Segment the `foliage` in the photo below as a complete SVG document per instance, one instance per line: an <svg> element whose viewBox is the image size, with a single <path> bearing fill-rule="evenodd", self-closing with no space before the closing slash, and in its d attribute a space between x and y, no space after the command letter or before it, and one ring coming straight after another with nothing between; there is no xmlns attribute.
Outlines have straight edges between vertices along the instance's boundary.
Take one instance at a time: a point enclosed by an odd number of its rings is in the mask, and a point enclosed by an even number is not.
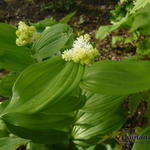
<svg viewBox="0 0 150 150"><path fill-rule="evenodd" d="M124 29L128 31L130 36L126 38L122 37L123 38L113 38L113 44L114 44L118 41L123 41L125 44L130 43L134 45L136 47L138 55L139 54L146 55L150 55L149 46L150 25L150 12L149 14L150 5L149 0L145 0L144 2L141 0L137 0L134 2L127 1L122 4L118 4L118 5L114 11L112 11L114 15L115 13L120 14L120 15L112 19L112 25L102 26L99 29L97 33L96 37L102 40L105 38L114 31L118 29ZM144 36L144 40L142 42L141 40ZM122 7L126 9L125 11L121 9L123 8Z"/></svg>
<svg viewBox="0 0 150 150"><path fill-rule="evenodd" d="M133 8L134 4L134 0L121 0L119 4L115 6L115 9L110 12L112 13L111 22L114 23L120 21L122 18L126 16L129 11Z"/></svg>
<svg viewBox="0 0 150 150"><path fill-rule="evenodd" d="M50 19L33 24L41 35L40 37L28 44L23 46L17 46L15 42L17 29L11 25L0 23L0 42L1 46L0 51L0 67L9 71L8 75L1 77L0 82L0 95L6 96L10 99L0 104L0 150L15 150L21 145L26 145L27 150L86 150L96 150L100 149L111 150L121 150L121 145L116 142L118 137L123 135L122 128L129 117L123 106L124 102L128 98L130 101L129 113L133 116L136 111L138 104L143 100L149 101L150 96L149 92L150 86L149 72L150 64L149 60L132 59L117 61L106 60L95 62L96 55L86 55L90 48L94 49L87 35L82 36L75 41L71 26L61 23L53 23L47 21ZM80 58L82 61L74 61L63 58L64 51L73 47L77 47L82 50L78 51L85 57ZM114 25L108 27L104 27L103 33L107 35L106 30L111 31L118 28L126 19L125 18L118 23L117 27ZM136 150L138 146L141 149L148 148L149 144L145 148L145 144L135 142L132 150ZM149 135L149 125L148 123L145 130L144 127L141 135ZM134 29L140 32L145 32L141 26L134 26ZM86 63L81 63L86 57L93 61ZM75 58L77 54L70 50L69 54ZM132 11L138 9L137 5L135 5ZM134 12L134 21L137 19ZM147 113L149 116L149 107ZM83 41L79 40L82 37ZM83 53L83 48L86 53ZM84 40L88 38L86 42Z"/></svg>

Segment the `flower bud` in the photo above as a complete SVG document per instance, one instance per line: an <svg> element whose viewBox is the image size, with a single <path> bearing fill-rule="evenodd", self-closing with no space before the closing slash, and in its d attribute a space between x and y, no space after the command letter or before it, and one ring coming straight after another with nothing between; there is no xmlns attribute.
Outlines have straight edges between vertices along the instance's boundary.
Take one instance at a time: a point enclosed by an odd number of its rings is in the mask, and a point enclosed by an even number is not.
<svg viewBox="0 0 150 150"><path fill-rule="evenodd" d="M18 24L18 30L16 32L17 37L18 37L16 40L16 44L19 46L23 46L33 42L34 41L38 38L39 38L40 33L37 32L35 27L33 26L29 26L24 23L25 22L20 21Z"/></svg>

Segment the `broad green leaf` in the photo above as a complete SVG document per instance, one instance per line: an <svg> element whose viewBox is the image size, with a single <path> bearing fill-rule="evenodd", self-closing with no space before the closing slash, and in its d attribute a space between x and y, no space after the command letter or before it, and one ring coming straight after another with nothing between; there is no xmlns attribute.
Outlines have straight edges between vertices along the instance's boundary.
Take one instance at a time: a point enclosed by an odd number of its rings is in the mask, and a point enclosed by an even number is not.
<svg viewBox="0 0 150 150"><path fill-rule="evenodd" d="M15 35L16 29L16 28L10 25L6 24L0 23L0 66L3 68L14 71L20 71L24 69L26 67L34 62L32 56L31 58L30 50L28 48L22 47L18 47L15 42L16 38L16 33Z"/></svg>
<svg viewBox="0 0 150 150"><path fill-rule="evenodd" d="M41 143L53 144L61 142L65 140L68 140L68 136L71 129L71 127L74 121L75 111L79 109L84 105L85 101L81 98L80 97L75 100L73 99L76 99L72 97L68 98L67 97L63 99L60 100L62 101L57 102L47 109L39 113L33 114L13 113L9 113L3 116L2 119L4 120L8 127L10 131L20 137L30 139L33 141Z"/></svg>
<svg viewBox="0 0 150 150"><path fill-rule="evenodd" d="M18 126L16 126L7 122L6 121L7 126L9 130L9 131L18 136L26 139L29 139L37 143L46 144L55 144L63 142L68 142L69 138L69 132L65 132L57 130L40 129L29 129Z"/></svg>
<svg viewBox="0 0 150 150"><path fill-rule="evenodd" d="M32 57L29 49L24 47L19 47L14 44L9 44L9 42L6 42L0 41L0 66L9 70L16 71L21 71L27 67L29 65L33 63L34 63L34 59Z"/></svg>
<svg viewBox="0 0 150 150"><path fill-rule="evenodd" d="M150 62L148 61L141 61L137 60L131 61L133 60L117 61L105 60L96 63L91 66L86 68L83 78L83 79L80 85L83 89L93 92L110 95L124 95L145 91L149 89L150 89L150 80L149 76L150 70L149 71L150 66Z"/></svg>
<svg viewBox="0 0 150 150"><path fill-rule="evenodd" d="M15 31L16 33L16 28L15 27L4 23L0 23L0 41L6 42L10 44L15 44L16 38L16 34Z"/></svg>
<svg viewBox="0 0 150 150"><path fill-rule="evenodd" d="M73 114L69 112L70 113L61 112L64 114L62 114L58 112L60 114L56 114L57 112L56 110L55 113L47 113L43 112L34 114L32 115L17 113L9 113L3 116L2 119L6 122L13 124L14 126L18 126L29 129L38 130L56 130L66 132L70 129L70 125L73 121ZM61 106L65 106L65 104ZM56 109L58 108L56 107L55 107Z"/></svg>
<svg viewBox="0 0 150 150"><path fill-rule="evenodd" d="M79 146L80 146L84 149L88 147L92 144L97 144L97 142L105 136L108 135L117 130L120 129L126 120L126 115L123 109L122 104L125 98L124 96L106 96L98 94L94 94L90 96L89 97L85 105L78 113L76 119L75 125L73 130L72 135L74 139L74 143L75 143Z"/></svg>
<svg viewBox="0 0 150 150"><path fill-rule="evenodd" d="M5 138L0 138L0 150L15 150L20 146L26 144L27 144L28 140L23 139L16 137L3 137Z"/></svg>
<svg viewBox="0 0 150 150"><path fill-rule="evenodd" d="M140 135L140 137L143 139L139 140L136 140L133 146L132 150L149 150L150 146L150 127L149 127L145 129L144 129ZM147 136L147 140L146 138Z"/></svg>
<svg viewBox="0 0 150 150"><path fill-rule="evenodd" d="M58 56L43 62L37 63L30 66L26 69L21 74L17 80L13 88L13 96L11 101L7 109L9 109L6 111L13 112L18 112L33 113L41 111L42 109L49 108L53 104L59 101L60 101L60 99L64 97L77 87L82 77L83 72L85 68L81 65L70 62L68 63L61 59L61 56Z"/></svg>
<svg viewBox="0 0 150 150"><path fill-rule="evenodd" d="M55 25L54 25L44 31L41 36L33 45L33 50L35 50L35 56L38 60L42 60L43 59L51 56L55 53L56 53L61 50L65 46L69 39L72 35L72 30L68 25L62 24L57 24Z"/></svg>
<svg viewBox="0 0 150 150"><path fill-rule="evenodd" d="M0 120L0 138L4 137L8 137L9 135L9 133L6 126L2 120Z"/></svg>
<svg viewBox="0 0 150 150"><path fill-rule="evenodd" d="M0 95L3 96L7 96L5 97L9 96L9 98L12 94L12 88L15 81L19 74L14 72L15 73L11 73L1 78L0 79Z"/></svg>
<svg viewBox="0 0 150 150"><path fill-rule="evenodd" d="M0 138L6 137L10 136L9 135L8 131L0 129Z"/></svg>
<svg viewBox="0 0 150 150"><path fill-rule="evenodd" d="M8 104L9 104L10 100L6 100L2 102L0 102L0 115L4 109L5 109Z"/></svg>
<svg viewBox="0 0 150 150"><path fill-rule="evenodd" d="M70 125L73 121L74 120L73 118L74 114L73 112L77 110L83 106L86 100L81 97L76 98L74 97L69 97L69 96L62 99L60 100L62 101L57 102L47 109L46 109L39 113L33 114L28 115L27 113L9 113L3 116L2 118L7 122L9 122L17 126L17 125L25 128L34 129L52 129L64 131L68 131L69 128L70 130Z"/></svg>
<svg viewBox="0 0 150 150"><path fill-rule="evenodd" d="M84 97L70 96L72 95L72 91L76 89L82 77L84 69L85 68L81 65L70 62L70 63L63 61L60 56L58 56L48 60L32 65L25 69L18 78L13 88L13 95L12 99L9 104L6 108L1 115L9 130L14 134L18 136L23 138L30 139L35 142L53 144L58 143L64 141L68 141L70 130L71 132L71 127L74 121L74 112L81 108L84 105L85 101Z"/></svg>

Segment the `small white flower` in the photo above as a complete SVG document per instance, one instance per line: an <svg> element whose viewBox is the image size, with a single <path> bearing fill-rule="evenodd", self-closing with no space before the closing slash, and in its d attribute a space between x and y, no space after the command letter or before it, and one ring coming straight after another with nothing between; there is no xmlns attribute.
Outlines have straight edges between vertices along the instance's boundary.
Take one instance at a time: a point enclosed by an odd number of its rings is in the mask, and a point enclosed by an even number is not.
<svg viewBox="0 0 150 150"><path fill-rule="evenodd" d="M44 28L46 29L44 30L50 29L52 27L48 26Z"/></svg>
<svg viewBox="0 0 150 150"><path fill-rule="evenodd" d="M66 61L72 61L76 63L81 63L82 65L86 64L90 64L90 63L94 62L95 56L96 58L99 54L98 50L91 45L93 44L90 44L90 35L88 34L84 34L86 35L81 36L76 39L73 44L73 48L69 50L64 51L62 55L62 58Z"/></svg>

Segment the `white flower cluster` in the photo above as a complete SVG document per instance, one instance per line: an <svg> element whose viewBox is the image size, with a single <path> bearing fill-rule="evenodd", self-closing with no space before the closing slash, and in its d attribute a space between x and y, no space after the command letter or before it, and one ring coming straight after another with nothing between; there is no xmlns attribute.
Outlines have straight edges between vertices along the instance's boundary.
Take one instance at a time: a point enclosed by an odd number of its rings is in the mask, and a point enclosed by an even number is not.
<svg viewBox="0 0 150 150"><path fill-rule="evenodd" d="M27 44L31 43L39 37L40 33L37 32L35 27L33 26L29 26L24 23L25 22L20 21L18 24L18 31L17 29L16 34L18 38L16 40L16 44L19 46L23 46Z"/></svg>
<svg viewBox="0 0 150 150"><path fill-rule="evenodd" d="M73 48L70 49L63 52L62 57L65 61L72 61L76 63L81 63L82 65L86 65L94 62L95 57L99 56L99 53L97 49L93 47L91 43L90 42L91 37L90 36L89 34L84 34L86 35L83 35L77 38L75 42L73 44Z"/></svg>

